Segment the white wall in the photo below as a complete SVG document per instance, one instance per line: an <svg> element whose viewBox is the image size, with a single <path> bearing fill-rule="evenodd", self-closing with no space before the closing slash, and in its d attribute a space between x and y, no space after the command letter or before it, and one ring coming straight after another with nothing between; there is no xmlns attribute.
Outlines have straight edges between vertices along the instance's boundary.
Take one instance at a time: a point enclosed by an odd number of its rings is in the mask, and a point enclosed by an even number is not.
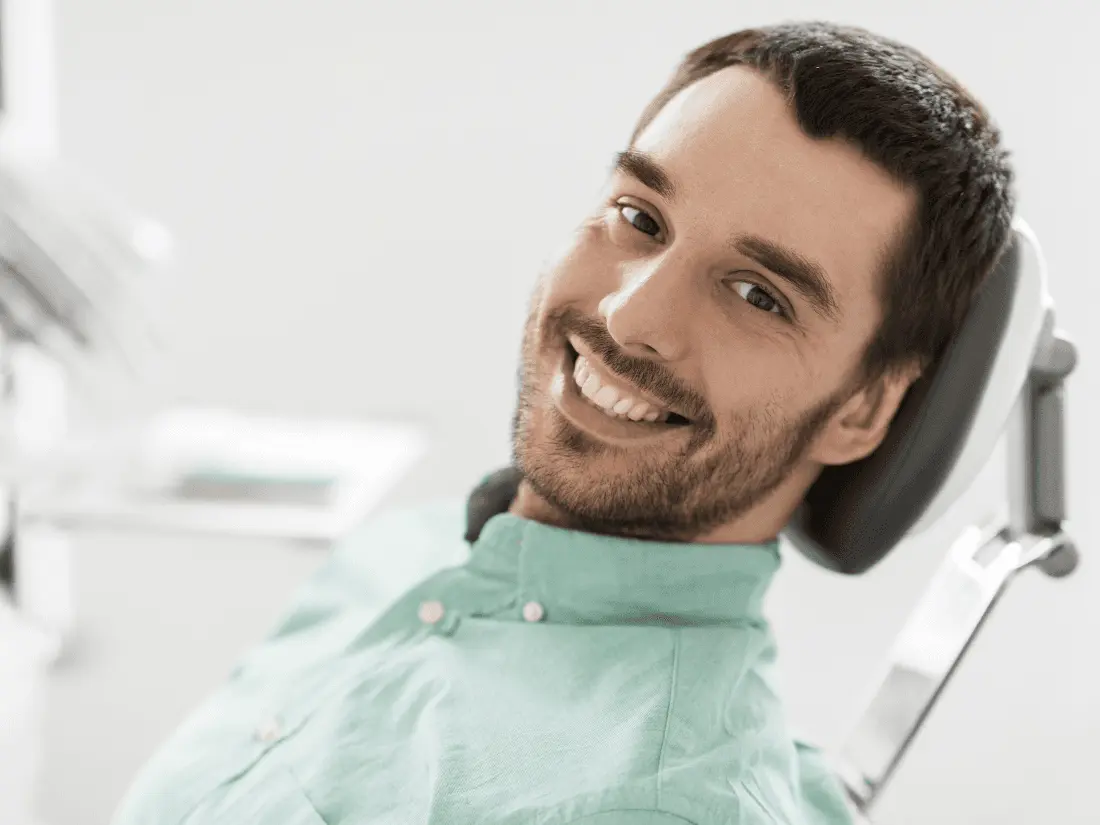
<svg viewBox="0 0 1100 825"><path fill-rule="evenodd" d="M505 462L523 311L537 268L589 204L630 125L682 53L712 37L751 24L811 16L858 23L917 45L962 78L992 110L1015 154L1023 212L1044 244L1060 321L1080 345L1082 359L1069 393L1069 505L1086 563L1071 580L1055 582L1030 572L1010 591L921 738L880 810L883 823L1095 823L1093 739L1100 733L1100 666L1093 637L1100 626L1099 571L1091 556L1100 534L1088 480L1100 451L1089 416L1100 393L1097 264L1092 254L1098 210L1095 5L1076 2L692 2L354 2L347 0L58 0L61 152L172 227L187 259L170 318L179 380L188 397L291 413L411 417L426 423L435 437L434 453L390 496L391 505L465 491L484 471ZM102 822L142 759L267 623L314 561L279 550L220 550L185 542L130 542L87 541L78 586L88 644L51 691L42 812L56 825ZM995 465L942 530L904 548L865 578L844 581L790 558L771 603L782 644L793 715L813 735L834 744L858 709L862 688L958 525L994 496Z"/></svg>

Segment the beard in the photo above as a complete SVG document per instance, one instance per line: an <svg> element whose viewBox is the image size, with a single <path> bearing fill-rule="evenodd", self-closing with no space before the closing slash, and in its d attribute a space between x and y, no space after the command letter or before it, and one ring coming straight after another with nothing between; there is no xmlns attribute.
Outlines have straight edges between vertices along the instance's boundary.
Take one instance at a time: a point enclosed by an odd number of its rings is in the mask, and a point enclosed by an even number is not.
<svg viewBox="0 0 1100 825"><path fill-rule="evenodd" d="M690 541L747 513L791 474L822 427L851 394L842 390L794 415L773 401L723 416L721 428L712 414L686 425L693 431L679 449L648 446L633 448L608 444L583 431L566 419L551 401L548 390L559 361L539 354L554 351L553 342L564 339L563 324L578 316L569 309L550 313L540 335L536 295L526 318L518 377L518 398L512 421L512 461L532 490L573 530L657 541Z"/></svg>

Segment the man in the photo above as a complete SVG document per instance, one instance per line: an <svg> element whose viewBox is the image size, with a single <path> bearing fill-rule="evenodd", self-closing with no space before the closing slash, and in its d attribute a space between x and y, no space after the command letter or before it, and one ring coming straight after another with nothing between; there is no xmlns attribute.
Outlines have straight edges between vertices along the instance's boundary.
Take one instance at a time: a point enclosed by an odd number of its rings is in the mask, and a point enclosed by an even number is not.
<svg viewBox="0 0 1100 825"><path fill-rule="evenodd" d="M273 634L155 757L123 804L116 823L491 823L619 825L849 822L843 794L817 751L792 739L774 682L775 647L760 605L779 562L777 536L823 467L860 460L878 447L908 386L942 351L1008 241L1013 204L1007 157L986 114L956 83L915 51L858 29L815 22L738 32L693 50L647 110L612 169L606 191L537 284L527 320L514 431L514 466L474 496L466 526L459 509L417 510L381 516L335 553ZM425 553L456 560L376 610L380 567Z"/></svg>

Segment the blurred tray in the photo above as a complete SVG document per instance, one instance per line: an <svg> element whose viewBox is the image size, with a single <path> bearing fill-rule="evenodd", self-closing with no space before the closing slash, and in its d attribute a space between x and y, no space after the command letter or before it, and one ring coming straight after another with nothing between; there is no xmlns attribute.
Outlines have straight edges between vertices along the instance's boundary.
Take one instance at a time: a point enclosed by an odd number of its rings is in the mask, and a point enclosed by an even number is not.
<svg viewBox="0 0 1100 825"><path fill-rule="evenodd" d="M100 525L330 542L357 525L401 476L426 452L427 439L418 427L394 422L311 420L248 415L231 411L193 408L172 410L156 415L144 429L125 444L112 443L118 455L103 464L103 473L78 473L22 495L21 517L63 525Z"/></svg>

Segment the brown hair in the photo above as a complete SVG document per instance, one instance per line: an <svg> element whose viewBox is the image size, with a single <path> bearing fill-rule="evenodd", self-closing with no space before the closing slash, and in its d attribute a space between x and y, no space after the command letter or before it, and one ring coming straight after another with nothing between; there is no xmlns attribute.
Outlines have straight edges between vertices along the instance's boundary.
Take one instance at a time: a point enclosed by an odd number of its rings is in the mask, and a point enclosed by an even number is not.
<svg viewBox="0 0 1100 825"><path fill-rule="evenodd" d="M982 106L953 78L914 49L857 27L821 22L803 22L743 30L708 42L687 54L661 92L648 104L631 136L631 146L660 110L682 89L722 68L740 64L761 71L787 95L801 129L812 138L845 138L903 184L914 186L919 198L915 217L887 255L879 290L884 319L863 354L862 377L869 381L915 358L922 369L934 361L961 324L974 294L1009 243L1014 206L1013 173L999 133Z"/></svg>

